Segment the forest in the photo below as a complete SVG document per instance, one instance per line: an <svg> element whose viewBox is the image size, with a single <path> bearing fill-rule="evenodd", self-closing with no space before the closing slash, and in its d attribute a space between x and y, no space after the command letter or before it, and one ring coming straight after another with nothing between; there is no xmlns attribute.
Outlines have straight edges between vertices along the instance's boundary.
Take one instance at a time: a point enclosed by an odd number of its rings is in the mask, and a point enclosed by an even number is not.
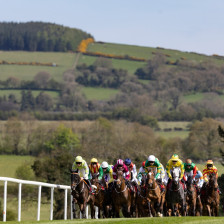
<svg viewBox="0 0 224 224"><path fill-rule="evenodd" d="M48 23L38 22L17 23L13 22L0 22L0 50L4 50L29 51L54 51L58 52L71 51L76 51L77 48L82 39L85 39L92 36L87 33L77 29L66 27L60 25Z"/></svg>

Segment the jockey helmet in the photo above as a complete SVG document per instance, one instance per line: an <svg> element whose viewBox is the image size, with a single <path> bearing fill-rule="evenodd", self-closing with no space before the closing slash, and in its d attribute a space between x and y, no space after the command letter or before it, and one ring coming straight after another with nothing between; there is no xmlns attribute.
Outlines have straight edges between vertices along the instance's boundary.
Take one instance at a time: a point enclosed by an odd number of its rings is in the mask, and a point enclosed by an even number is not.
<svg viewBox="0 0 224 224"><path fill-rule="evenodd" d="M154 155L150 155L148 158L148 161L151 162L155 162L155 156Z"/></svg>
<svg viewBox="0 0 224 224"><path fill-rule="evenodd" d="M186 161L186 165L191 165L192 164L192 160L191 159L187 159Z"/></svg>
<svg viewBox="0 0 224 224"><path fill-rule="evenodd" d="M213 161L211 160L207 160L207 165L206 163L207 167L213 167Z"/></svg>
<svg viewBox="0 0 224 224"><path fill-rule="evenodd" d="M117 165L119 165L123 166L124 163L122 159L118 159L117 161Z"/></svg>
<svg viewBox="0 0 224 224"><path fill-rule="evenodd" d="M108 168L108 163L105 161L103 161L101 165L103 169L106 168Z"/></svg>
<svg viewBox="0 0 224 224"><path fill-rule="evenodd" d="M82 157L81 156L77 156L75 159L75 162L78 163L82 163L83 161Z"/></svg>
<svg viewBox="0 0 224 224"><path fill-rule="evenodd" d="M127 158L128 159L125 159L124 163L126 164L124 165L130 166L131 162L131 159Z"/></svg>
<svg viewBox="0 0 224 224"><path fill-rule="evenodd" d="M177 154L173 154L173 157L172 155L171 160L175 162L176 160L176 163L179 159L179 156Z"/></svg>
<svg viewBox="0 0 224 224"><path fill-rule="evenodd" d="M98 160L96 158L92 158L91 161L91 163L98 163Z"/></svg>
<svg viewBox="0 0 224 224"><path fill-rule="evenodd" d="M143 161L142 163L142 167L146 167L145 166L146 161Z"/></svg>

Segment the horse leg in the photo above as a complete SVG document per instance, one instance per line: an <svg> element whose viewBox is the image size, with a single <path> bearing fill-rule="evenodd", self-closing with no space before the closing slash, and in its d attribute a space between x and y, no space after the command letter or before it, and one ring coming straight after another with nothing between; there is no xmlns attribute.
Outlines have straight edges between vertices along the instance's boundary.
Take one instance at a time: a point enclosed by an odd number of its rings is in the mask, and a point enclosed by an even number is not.
<svg viewBox="0 0 224 224"><path fill-rule="evenodd" d="M208 212L208 216L211 216L211 210L209 205L207 203L206 207Z"/></svg>
<svg viewBox="0 0 224 224"><path fill-rule="evenodd" d="M73 199L72 203L72 207L73 217L75 220L77 218L76 215L75 201Z"/></svg>
<svg viewBox="0 0 224 224"><path fill-rule="evenodd" d="M119 211L120 213L120 206L116 205L115 208L115 216L116 218L120 218Z"/></svg>
<svg viewBox="0 0 224 224"><path fill-rule="evenodd" d="M148 212L149 217L152 217L151 209L151 205L149 200L147 200L148 210L149 214Z"/></svg>

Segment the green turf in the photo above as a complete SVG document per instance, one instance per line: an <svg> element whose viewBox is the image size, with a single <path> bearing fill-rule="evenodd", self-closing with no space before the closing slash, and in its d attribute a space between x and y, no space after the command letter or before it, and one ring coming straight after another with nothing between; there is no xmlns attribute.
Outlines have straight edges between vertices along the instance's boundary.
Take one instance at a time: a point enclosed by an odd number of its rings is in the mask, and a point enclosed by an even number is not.
<svg viewBox="0 0 224 224"><path fill-rule="evenodd" d="M184 129L184 130L188 128L188 127L191 123L192 122L188 122L182 121L184 122L180 121L182 122L176 121L172 121L164 122L166 121L162 121L158 122L159 127L162 129L169 128L174 129L176 126L176 128L180 128Z"/></svg>
<svg viewBox="0 0 224 224"><path fill-rule="evenodd" d="M86 220L70 220L62 221L64 220L53 221L49 221L29 222L23 222L26 223L53 224L60 223L64 224L77 223L77 224L82 223L102 223L107 224L120 223L124 223L139 224L137 223L144 224L149 224L147 223L154 224L210 224L212 223L217 224L221 224L224 222L224 218L222 217L165 217L161 218L132 218L108 219L104 219L90 220L92 219Z"/></svg>
<svg viewBox="0 0 224 224"><path fill-rule="evenodd" d="M116 95L116 94L120 91L116 89L104 88L98 88L88 87L84 87L83 86L82 91L88 100L107 100Z"/></svg>

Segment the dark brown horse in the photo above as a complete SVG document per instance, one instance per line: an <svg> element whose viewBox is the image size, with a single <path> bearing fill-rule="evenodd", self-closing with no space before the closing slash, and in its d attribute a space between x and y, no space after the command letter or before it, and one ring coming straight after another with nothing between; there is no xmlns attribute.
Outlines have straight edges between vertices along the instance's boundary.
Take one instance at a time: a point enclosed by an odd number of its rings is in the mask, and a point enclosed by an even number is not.
<svg viewBox="0 0 224 224"><path fill-rule="evenodd" d="M161 210L162 208L160 207L161 203L161 191L159 186L156 181L155 176L153 171L149 170L149 171L146 178L146 196L149 203L150 201L153 216L161 216Z"/></svg>
<svg viewBox="0 0 224 224"><path fill-rule="evenodd" d="M143 176L142 179L142 181L137 194L136 199L136 217L146 217L151 216L151 210L149 201L147 200L146 193L146 176Z"/></svg>
<svg viewBox="0 0 224 224"><path fill-rule="evenodd" d="M102 185L100 180L98 180L98 174L94 174L96 175L92 175L92 179L91 181L92 187L95 187L95 193L92 195L91 196L90 204L91 214L91 218L95 218L95 206L99 207L98 208L98 218L101 218L101 211L103 211L103 218L105 218L105 211L104 207L105 197L105 187Z"/></svg>
<svg viewBox="0 0 224 224"><path fill-rule="evenodd" d="M90 198L89 193L89 189L87 185L83 179L82 180L78 173L74 172L71 172L71 193L73 197L73 214L75 211L75 202L76 204L76 201L79 206L80 211L82 215L82 218L86 218L86 210L87 204Z"/></svg>
<svg viewBox="0 0 224 224"><path fill-rule="evenodd" d="M189 176L186 183L187 193L186 198L187 210L187 214L191 216L195 216L196 208L197 192L195 187L193 183L193 177L191 176Z"/></svg>
<svg viewBox="0 0 224 224"><path fill-rule="evenodd" d="M203 215L214 216L218 216L219 210L219 202L220 196L219 196L217 179L216 174L213 173L208 176L209 180L206 184L205 183L202 189L201 198L201 199L203 207Z"/></svg>
<svg viewBox="0 0 224 224"><path fill-rule="evenodd" d="M115 180L115 185L112 194L113 205L115 210L115 217L118 217L119 219L119 214L121 207L122 209L123 215L126 217L130 217L131 201L131 194L126 182L125 178L123 176L123 172L118 170L117 173L117 180Z"/></svg>

